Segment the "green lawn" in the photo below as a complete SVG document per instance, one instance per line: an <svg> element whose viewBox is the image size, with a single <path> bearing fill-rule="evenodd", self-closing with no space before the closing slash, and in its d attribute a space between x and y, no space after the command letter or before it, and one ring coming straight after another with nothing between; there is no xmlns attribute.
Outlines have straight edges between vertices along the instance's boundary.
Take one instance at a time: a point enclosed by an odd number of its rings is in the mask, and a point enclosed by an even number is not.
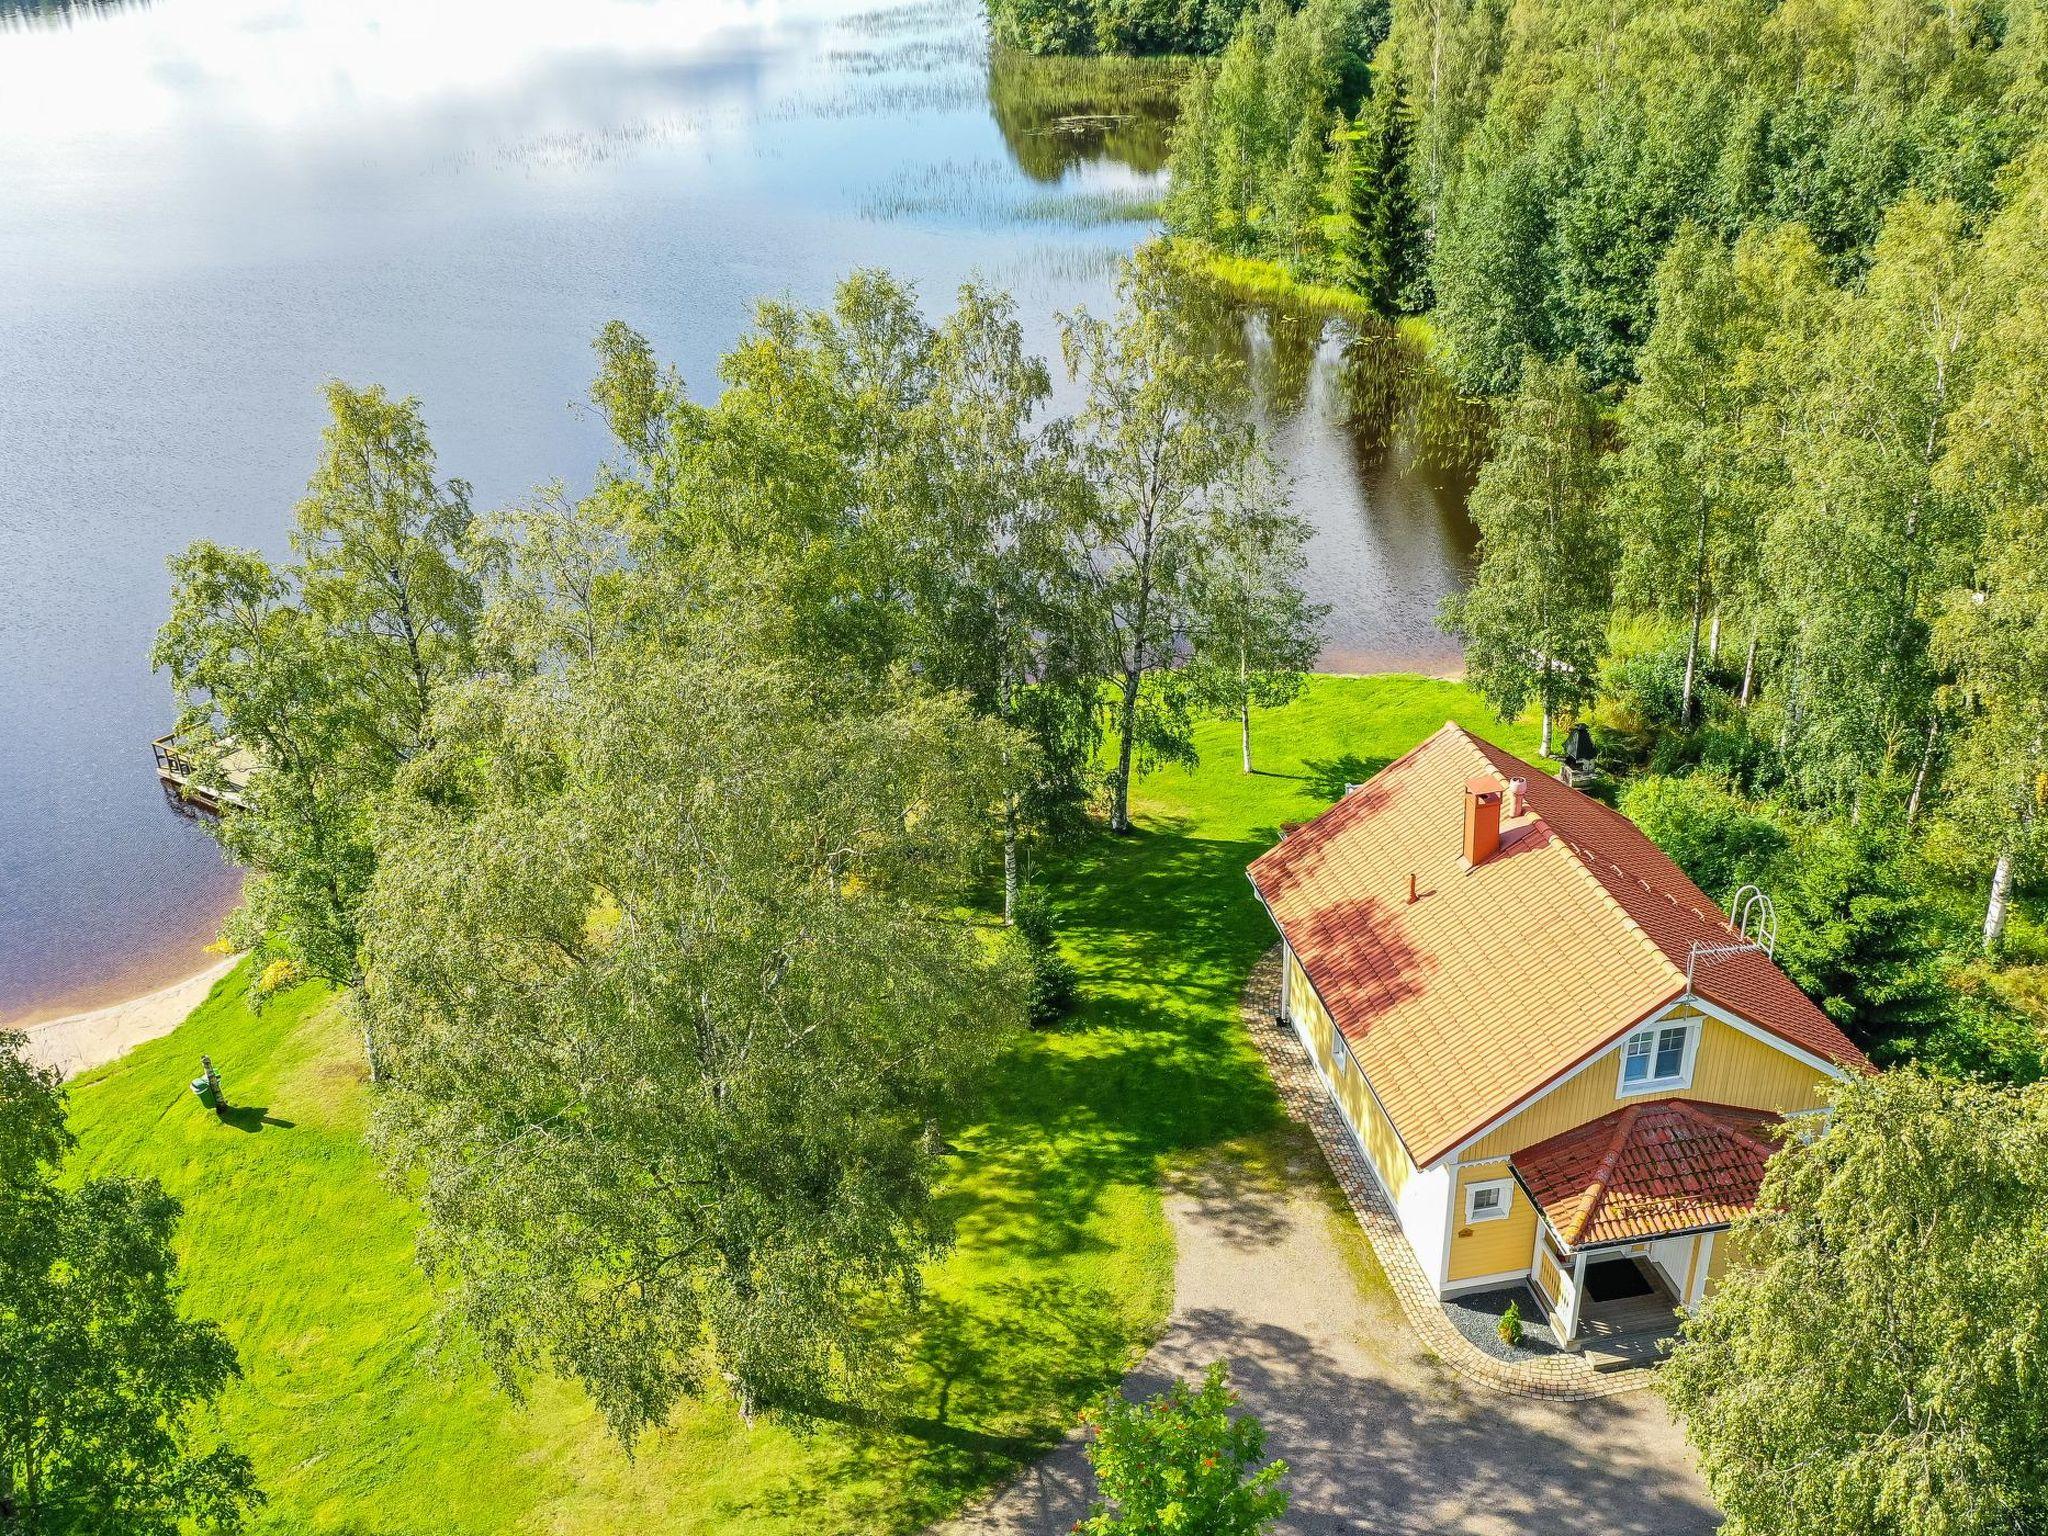
<svg viewBox="0 0 2048 1536"><path fill-rule="evenodd" d="M1044 870L1090 1002L1079 1020L1022 1042L1000 1064L983 1120L958 1129L951 1199L959 1246L942 1266L894 1387L810 1435L744 1425L724 1406L694 1407L628 1457L610 1443L580 1391L544 1381L514 1403L435 1325L433 1299L411 1261L411 1211L380 1179L361 1143L367 1096L357 1040L319 987L304 987L252 1012L238 971L174 1034L75 1084L71 1103L85 1170L153 1174L187 1204L183 1237L192 1310L221 1320L240 1348L246 1375L224 1404L227 1429L254 1457L271 1502L261 1528L282 1533L801 1532L908 1530L948 1511L1062 1432L1079 1402L1113 1379L1159 1327L1170 1301L1172 1249L1157 1195L1161 1169L1215 1152L1272 1165L1285 1121L1235 1013L1244 975L1273 938L1242 871L1285 821L1300 820L1452 716L1531 754L1532 732L1493 725L1475 698L1455 683L1390 677L1317 680L1298 703L1255 719L1256 775L1240 776L1232 726L1204 727L1199 771L1164 770L1139 786L1139 836L1091 839ZM239 1113L219 1122L186 1091L201 1050L211 1051Z"/></svg>

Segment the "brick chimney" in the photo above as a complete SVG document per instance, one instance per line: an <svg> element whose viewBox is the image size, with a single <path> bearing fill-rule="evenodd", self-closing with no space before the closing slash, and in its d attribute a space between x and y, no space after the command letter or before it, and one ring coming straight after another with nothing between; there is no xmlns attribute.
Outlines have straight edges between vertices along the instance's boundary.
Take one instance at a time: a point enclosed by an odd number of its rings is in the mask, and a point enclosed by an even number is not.
<svg viewBox="0 0 2048 1536"><path fill-rule="evenodd" d="M1468 868L1481 864L1499 849L1501 840L1502 787L1496 778L1481 775L1470 779L1465 787L1463 855Z"/></svg>

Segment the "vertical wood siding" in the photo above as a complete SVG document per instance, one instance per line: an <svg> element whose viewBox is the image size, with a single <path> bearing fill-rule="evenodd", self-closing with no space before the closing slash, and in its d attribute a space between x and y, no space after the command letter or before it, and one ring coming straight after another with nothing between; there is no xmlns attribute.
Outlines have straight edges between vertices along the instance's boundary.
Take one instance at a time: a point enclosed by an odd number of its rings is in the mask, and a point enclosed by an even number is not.
<svg viewBox="0 0 2048 1536"><path fill-rule="evenodd" d="M1292 953L1288 957L1287 1002L1311 1041L1316 1059L1329 1081L1335 1085L1339 1108L1354 1129L1389 1193L1398 1198L1417 1169L1371 1093L1362 1072L1346 1052L1346 1064L1338 1069L1333 1055L1334 1024L1309 985Z"/></svg>
<svg viewBox="0 0 2048 1536"><path fill-rule="evenodd" d="M1830 1081L1827 1075L1715 1019L1707 1018L1697 1051L1692 1082L1687 1089L1665 1096L1750 1107L1786 1113L1817 1108L1821 1089ZM1659 1097L1655 1094L1622 1097L1617 1093L1621 1046L1617 1044L1574 1076L1469 1148L1465 1154L1468 1159L1505 1155L1602 1116L1627 1103ZM1674 1009L1668 1018L1697 1017L1690 1008Z"/></svg>

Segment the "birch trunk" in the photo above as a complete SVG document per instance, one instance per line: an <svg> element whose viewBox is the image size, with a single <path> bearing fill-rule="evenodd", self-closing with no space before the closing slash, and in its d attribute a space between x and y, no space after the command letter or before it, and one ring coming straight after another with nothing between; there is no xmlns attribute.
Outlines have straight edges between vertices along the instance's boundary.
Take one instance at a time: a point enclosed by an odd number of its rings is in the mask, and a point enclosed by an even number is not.
<svg viewBox="0 0 2048 1536"><path fill-rule="evenodd" d="M1936 751L1941 716L1937 713L1931 717L1926 744L1917 770L1906 813L1907 824L1909 828L1913 825L1921 808Z"/></svg>
<svg viewBox="0 0 2048 1536"><path fill-rule="evenodd" d="M1692 720L1704 609L1707 566L1708 520L1703 507L1700 519L1694 591L1691 605L1690 626L1681 700L1681 727L1689 727Z"/></svg>
<svg viewBox="0 0 2048 1536"><path fill-rule="evenodd" d="M1240 649L1239 713L1241 729L1241 772L1247 775L1252 773L1250 718L1250 702L1248 686L1248 658L1242 643Z"/></svg>
<svg viewBox="0 0 2048 1536"><path fill-rule="evenodd" d="M1003 913L1005 925L1013 923L1019 880L1018 857L1018 813L1016 796L1006 798L1004 815L1003 878L1004 900Z"/></svg>
<svg viewBox="0 0 2048 1536"><path fill-rule="evenodd" d="M1127 669L1122 681L1122 691L1119 709L1119 751L1117 767L1114 774L1111 831L1118 833L1131 831L1128 807L1131 771L1134 752L1135 723L1141 673Z"/></svg>
<svg viewBox="0 0 2048 1536"><path fill-rule="evenodd" d="M1994 870L1983 927L1983 947L1988 952L1994 948L2002 936L2006 921L2012 880L2012 854L2009 849L2000 851Z"/></svg>
<svg viewBox="0 0 2048 1536"><path fill-rule="evenodd" d="M1752 697L1758 647L1758 637L1753 629L1748 645L1740 697L1741 704L1746 708L1752 702Z"/></svg>

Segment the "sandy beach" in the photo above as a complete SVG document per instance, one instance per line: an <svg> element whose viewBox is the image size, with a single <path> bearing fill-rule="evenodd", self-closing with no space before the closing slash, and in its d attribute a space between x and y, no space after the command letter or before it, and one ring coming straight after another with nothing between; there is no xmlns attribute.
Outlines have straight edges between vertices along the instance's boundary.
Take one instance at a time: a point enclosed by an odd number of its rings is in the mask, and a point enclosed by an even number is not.
<svg viewBox="0 0 2048 1536"><path fill-rule="evenodd" d="M117 1058L141 1043L164 1036L177 1027L206 997L214 984L236 965L239 956L229 956L180 981L129 1000L18 1028L26 1036L28 1059L56 1067L67 1079Z"/></svg>

